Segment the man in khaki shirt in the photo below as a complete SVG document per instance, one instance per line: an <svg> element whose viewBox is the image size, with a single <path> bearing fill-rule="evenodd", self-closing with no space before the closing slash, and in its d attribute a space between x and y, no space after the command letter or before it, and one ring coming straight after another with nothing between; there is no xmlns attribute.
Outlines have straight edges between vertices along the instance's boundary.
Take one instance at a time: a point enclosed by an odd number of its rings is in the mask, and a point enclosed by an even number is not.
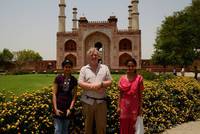
<svg viewBox="0 0 200 134"><path fill-rule="evenodd" d="M96 128L97 134L106 134L106 118L107 112L106 99L105 101L106 94L105 92L106 88L110 86L112 78L109 70L107 66L102 64L99 64L98 61L100 55L98 50L95 48L90 48L87 53L87 57L89 62L89 64L81 68L79 77L78 82L80 87L84 90L82 96L81 95L81 100L83 103L83 113L85 117L85 134L93 134L93 120L96 124Z"/></svg>

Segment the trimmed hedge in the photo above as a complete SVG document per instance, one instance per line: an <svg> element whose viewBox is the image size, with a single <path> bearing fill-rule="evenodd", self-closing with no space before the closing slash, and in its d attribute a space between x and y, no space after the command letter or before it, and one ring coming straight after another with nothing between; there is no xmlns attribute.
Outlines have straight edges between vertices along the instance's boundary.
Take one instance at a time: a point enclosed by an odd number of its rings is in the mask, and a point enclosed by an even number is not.
<svg viewBox="0 0 200 134"><path fill-rule="evenodd" d="M196 120L200 118L200 85L197 81L192 78L182 77L177 77L169 79L163 81L159 80L149 81L145 80L145 89L143 93L144 97L143 110L144 122L146 134L159 133L165 130L165 129L173 127L184 122ZM1 134L8 133L13 133L11 134L20 133L46 133L50 134L54 132L53 121L51 114L52 109L51 98L52 96L51 91L51 87L47 87L41 92L37 92L30 94L25 93L19 97L12 95L7 101L4 94L0 92L0 130ZM112 86L108 90L108 98L107 133L119 133L119 122L118 118L119 116L116 111L117 105L118 95L117 82L113 82ZM82 110L81 103L78 99L75 105L75 109L71 116L72 116L72 122L70 127L72 134L83 133L84 124L84 120L81 112ZM80 91L79 96L80 98Z"/></svg>

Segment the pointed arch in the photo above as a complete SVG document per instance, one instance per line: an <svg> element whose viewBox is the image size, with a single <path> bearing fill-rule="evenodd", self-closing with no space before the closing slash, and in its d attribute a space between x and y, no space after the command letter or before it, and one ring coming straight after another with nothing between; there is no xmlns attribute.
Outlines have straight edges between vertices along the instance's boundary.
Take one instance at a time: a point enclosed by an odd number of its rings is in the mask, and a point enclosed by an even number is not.
<svg viewBox="0 0 200 134"><path fill-rule="evenodd" d="M67 40L69 41L65 42L65 47L64 45L65 52L73 52L77 50L77 47L75 46L77 46L75 41L71 40Z"/></svg>
<svg viewBox="0 0 200 134"><path fill-rule="evenodd" d="M98 49L100 53L100 57L99 62L107 64L110 64L110 53L106 53L110 51L110 46L111 42L109 36L102 32L96 31L88 35L85 39L85 53L84 51L85 55L85 64L89 63L88 62L87 58L86 57L86 53L88 49L89 51L89 48L94 47Z"/></svg>
<svg viewBox="0 0 200 134"><path fill-rule="evenodd" d="M120 55L119 60L119 66L125 66L125 62L133 57L130 57L132 56L126 53L122 53L124 54Z"/></svg>
<svg viewBox="0 0 200 134"><path fill-rule="evenodd" d="M68 59L72 61L74 68L77 64L76 62L77 60L76 56L75 56L71 54L68 55L64 58L67 59Z"/></svg>
<svg viewBox="0 0 200 134"><path fill-rule="evenodd" d="M132 49L132 44L130 40L126 39L122 39L121 41L120 39L119 46L119 51L131 51Z"/></svg>

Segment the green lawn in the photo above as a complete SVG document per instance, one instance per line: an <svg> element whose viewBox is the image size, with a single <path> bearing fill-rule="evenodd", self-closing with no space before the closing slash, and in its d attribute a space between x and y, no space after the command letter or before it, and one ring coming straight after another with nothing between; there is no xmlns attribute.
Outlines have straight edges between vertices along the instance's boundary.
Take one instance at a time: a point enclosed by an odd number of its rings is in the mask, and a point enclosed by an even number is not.
<svg viewBox="0 0 200 134"><path fill-rule="evenodd" d="M17 95L19 95L25 92L32 92L37 90L41 90L43 87L47 87L51 85L56 75L54 74L26 74L24 75L0 75L0 92L6 92L4 93L12 92ZM112 76L114 80L118 80L120 75L114 74ZM78 76L77 74L73 75L77 78Z"/></svg>
<svg viewBox="0 0 200 134"><path fill-rule="evenodd" d="M41 89L44 87L51 85L54 79L55 75L56 74L27 74L25 75L0 75L0 88L1 92L3 90L6 92L12 92L17 95L18 95L24 92L30 92Z"/></svg>

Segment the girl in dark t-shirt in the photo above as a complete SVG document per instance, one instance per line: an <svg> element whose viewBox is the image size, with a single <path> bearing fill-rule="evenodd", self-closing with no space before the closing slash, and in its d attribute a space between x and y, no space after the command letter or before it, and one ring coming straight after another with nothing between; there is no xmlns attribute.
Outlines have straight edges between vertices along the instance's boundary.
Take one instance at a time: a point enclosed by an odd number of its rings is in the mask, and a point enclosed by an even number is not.
<svg viewBox="0 0 200 134"><path fill-rule="evenodd" d="M65 59L62 63L63 70L63 74L57 75L54 81L53 92L53 114L54 120L55 134L64 134L69 133L69 121L68 117L72 108L73 108L76 98L77 80L74 76L71 75L72 67L73 65L71 61L67 59Z"/></svg>

